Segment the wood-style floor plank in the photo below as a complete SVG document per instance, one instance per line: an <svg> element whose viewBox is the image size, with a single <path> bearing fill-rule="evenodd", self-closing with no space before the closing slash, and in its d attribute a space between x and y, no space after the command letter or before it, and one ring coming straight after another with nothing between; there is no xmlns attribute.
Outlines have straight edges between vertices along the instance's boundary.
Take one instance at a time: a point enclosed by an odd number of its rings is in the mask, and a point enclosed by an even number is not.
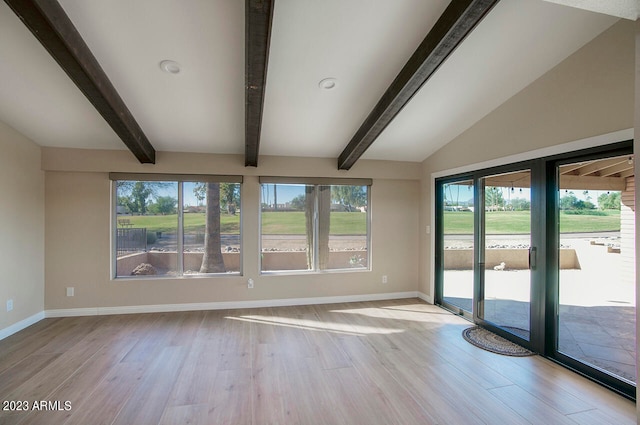
<svg viewBox="0 0 640 425"><path fill-rule="evenodd" d="M253 381L251 369L237 369L235 370L218 370L213 377L208 394L208 415L206 424L237 425L248 425L253 423L254 412L253 405Z"/></svg>
<svg viewBox="0 0 640 425"><path fill-rule="evenodd" d="M58 333L68 328L67 324L61 319L46 319L29 327L30 332L18 332L5 339L0 346L0 373L20 362L24 359L24 353L28 353L32 354L41 348L50 341L58 337ZM41 322L46 322L46 326L40 326Z"/></svg>
<svg viewBox="0 0 640 425"><path fill-rule="evenodd" d="M378 388L390 402L391 408L399 423L418 423L422 420L428 423L436 423L435 419L424 406L419 403L409 389L398 379L392 364L386 363L387 358L381 359L370 346L363 342L360 337L348 336L340 336L339 343L361 375L367 382L370 387Z"/></svg>
<svg viewBox="0 0 640 425"><path fill-rule="evenodd" d="M502 387L489 390L495 397L532 423L537 424L542 424L575 425L574 421L541 400L535 397L517 385Z"/></svg>
<svg viewBox="0 0 640 425"><path fill-rule="evenodd" d="M208 422L208 406L206 405L188 405L174 406L166 408L160 420L159 425L205 425L211 423L219 423L217 422Z"/></svg>
<svg viewBox="0 0 640 425"><path fill-rule="evenodd" d="M167 346L162 349L145 374L143 379L124 405L114 420L113 425L125 425L136 424L142 425L159 423L166 405L168 398L186 358L186 346Z"/></svg>
<svg viewBox="0 0 640 425"><path fill-rule="evenodd" d="M36 374L46 367L60 356L60 353L53 353L51 354L33 354L23 357L22 361L17 363L12 367L0 373L0 394L7 394L24 382L28 381Z"/></svg>
<svg viewBox="0 0 640 425"><path fill-rule="evenodd" d="M142 381L148 368L142 363L119 362L97 386L88 399L76 404L76 400L71 400L72 406L72 414L64 425L84 425L88 424L105 425L110 425L129 400Z"/></svg>
<svg viewBox="0 0 640 425"><path fill-rule="evenodd" d="M0 425L67 424L217 424L240 425L284 424L369 424L520 424L535 423L636 424L636 404L556 364L538 356L522 358L506 357L480 350L464 341L460 334L470 323L441 309L416 299L400 300L270 308L47 319L0 342L0 400L70 402L71 410L49 411L0 411Z"/></svg>
<svg viewBox="0 0 640 425"><path fill-rule="evenodd" d="M138 340L129 338L117 340L112 343L106 343L75 372L69 378L46 397L47 400L59 401L62 403L73 400L76 404L88 400L95 388L104 378L120 361ZM21 424L26 425L40 424L45 425L51 424L52 413L48 411L32 411ZM62 423L71 416L73 410L62 410L54 413L57 422Z"/></svg>

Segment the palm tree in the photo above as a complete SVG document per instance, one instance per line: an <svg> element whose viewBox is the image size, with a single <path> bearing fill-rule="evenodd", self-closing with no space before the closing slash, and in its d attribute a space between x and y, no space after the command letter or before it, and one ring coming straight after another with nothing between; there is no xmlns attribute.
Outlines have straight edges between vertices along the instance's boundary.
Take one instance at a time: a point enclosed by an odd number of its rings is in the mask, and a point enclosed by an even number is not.
<svg viewBox="0 0 640 425"><path fill-rule="evenodd" d="M318 191L317 218L318 216L318 232L317 236L318 246L318 266L319 270L323 270L327 268L329 260L329 242L330 220L331 196L331 186L316 186ZM314 238L314 213L315 209L314 186L307 186L305 199L306 203L305 214L306 221L307 263L309 269L312 269L314 265L314 260L313 256L315 243Z"/></svg>
<svg viewBox="0 0 640 425"><path fill-rule="evenodd" d="M223 273L226 271L221 250L220 225L220 187L219 183L206 183L206 214L205 237L204 245L205 249L201 266L200 273Z"/></svg>

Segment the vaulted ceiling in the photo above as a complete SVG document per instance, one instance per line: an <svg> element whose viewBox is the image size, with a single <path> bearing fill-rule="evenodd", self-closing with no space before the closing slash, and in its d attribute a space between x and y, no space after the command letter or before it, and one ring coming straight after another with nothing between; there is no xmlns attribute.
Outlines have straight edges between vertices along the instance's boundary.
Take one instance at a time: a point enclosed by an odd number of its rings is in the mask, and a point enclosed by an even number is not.
<svg viewBox="0 0 640 425"><path fill-rule="evenodd" d="M577 3L570 0L454 0L453 4L443 0L183 0L59 0L60 10L88 52L72 46L70 59L54 59L57 47L44 47L70 38L58 28L65 20L57 16L50 25L45 22L54 0L6 1L0 4L0 119L41 146L95 149L129 149L143 162L153 162L147 144L157 151L245 154L247 165L258 165L260 155L270 155L337 158L346 170L359 158L422 161L616 22L620 17L633 18L635 0L623 1L626 10L584 10L555 3ZM28 27L30 18L54 29L41 44ZM74 69L88 66L87 90L56 62ZM169 59L179 63L179 73L163 72L159 62ZM351 145L356 155L345 155ZM107 115L100 108L106 103Z"/></svg>

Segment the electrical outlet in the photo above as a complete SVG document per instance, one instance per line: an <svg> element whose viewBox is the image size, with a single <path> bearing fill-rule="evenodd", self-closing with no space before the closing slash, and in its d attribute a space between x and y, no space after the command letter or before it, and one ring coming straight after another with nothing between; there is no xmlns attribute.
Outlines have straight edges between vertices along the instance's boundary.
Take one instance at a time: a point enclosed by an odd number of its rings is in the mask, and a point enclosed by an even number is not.
<svg viewBox="0 0 640 425"><path fill-rule="evenodd" d="M253 289L254 287L254 280L250 278L251 279L248 279L247 285L248 289Z"/></svg>
<svg viewBox="0 0 640 425"><path fill-rule="evenodd" d="M67 287L66 289L66 293L67 297L73 297L74 295L74 287Z"/></svg>
<svg viewBox="0 0 640 425"><path fill-rule="evenodd" d="M387 284L388 283L388 279L387 275L383 275L382 278L382 282L383 284Z"/></svg>
<svg viewBox="0 0 640 425"><path fill-rule="evenodd" d="M13 299L8 299L6 303L6 308L7 312L12 311L14 306L14 302Z"/></svg>

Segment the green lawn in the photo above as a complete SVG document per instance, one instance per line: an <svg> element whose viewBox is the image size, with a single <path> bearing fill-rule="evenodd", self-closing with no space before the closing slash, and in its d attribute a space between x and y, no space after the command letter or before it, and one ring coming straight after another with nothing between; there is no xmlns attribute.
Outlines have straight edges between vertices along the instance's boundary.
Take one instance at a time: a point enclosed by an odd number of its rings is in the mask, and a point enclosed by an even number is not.
<svg viewBox="0 0 640 425"><path fill-rule="evenodd" d="M147 228L148 231L155 232L162 231L160 232L175 233L177 226L177 213L170 215L157 215L135 216L119 216L119 219L129 219L133 227L138 227ZM184 227L185 233L204 233L205 225L205 213L184 213ZM239 227L240 215L221 214L221 227L222 233L233 234L239 234Z"/></svg>
<svg viewBox="0 0 640 425"><path fill-rule="evenodd" d="M606 215L601 216L593 215L576 215L560 214L560 229L561 233L578 232L620 231L620 211L606 211ZM528 211L499 211L486 213L486 233L491 234L521 234L530 232L530 217ZM473 212L444 212L445 234L473 234Z"/></svg>
<svg viewBox="0 0 640 425"><path fill-rule="evenodd" d="M306 225L304 212L264 212L262 216L262 229L264 234L305 234ZM366 234L366 214L358 212L331 212L330 234L361 235ZM121 219L128 219L133 227L143 227L152 232L164 232L171 233L175 232L177 224L177 214L172 215L124 216L117 217ZM205 226L205 213L184 213L184 225L185 233L203 233ZM239 234L239 215L221 214L221 221L222 233L233 234Z"/></svg>
<svg viewBox="0 0 640 425"><path fill-rule="evenodd" d="M263 234L305 234L306 225L304 212L264 212L262 215L262 230ZM366 235L366 214L359 212L332 212L330 216L330 234L337 235Z"/></svg>

